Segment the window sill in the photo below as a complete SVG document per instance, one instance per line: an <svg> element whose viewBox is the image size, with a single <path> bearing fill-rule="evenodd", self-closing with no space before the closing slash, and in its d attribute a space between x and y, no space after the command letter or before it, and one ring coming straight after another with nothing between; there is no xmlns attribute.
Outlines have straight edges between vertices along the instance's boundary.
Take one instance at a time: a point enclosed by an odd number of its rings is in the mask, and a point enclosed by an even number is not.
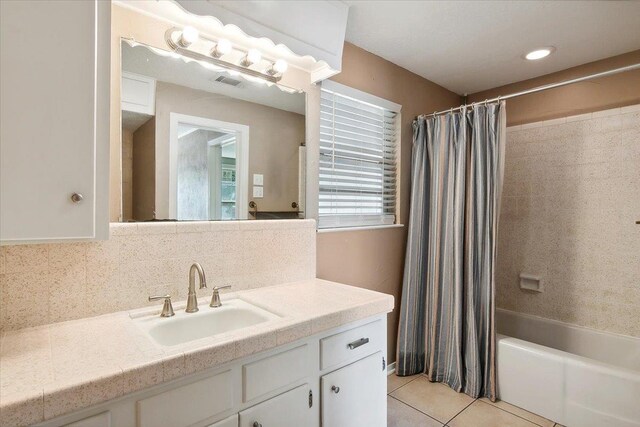
<svg viewBox="0 0 640 427"><path fill-rule="evenodd" d="M390 224L388 225L378 225L368 226L348 227L332 228L328 228L318 229L317 232L320 233L347 232L348 231L360 231L373 230L393 228L400 228L404 227L404 224Z"/></svg>

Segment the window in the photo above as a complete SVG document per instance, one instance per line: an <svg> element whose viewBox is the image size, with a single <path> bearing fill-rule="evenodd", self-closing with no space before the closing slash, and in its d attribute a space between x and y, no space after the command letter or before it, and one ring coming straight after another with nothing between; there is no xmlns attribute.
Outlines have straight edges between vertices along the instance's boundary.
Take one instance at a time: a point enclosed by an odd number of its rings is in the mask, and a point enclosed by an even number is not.
<svg viewBox="0 0 640 427"><path fill-rule="evenodd" d="M396 219L397 176L400 106L387 101L333 82L323 82L321 93L318 228L356 227L394 224Z"/></svg>

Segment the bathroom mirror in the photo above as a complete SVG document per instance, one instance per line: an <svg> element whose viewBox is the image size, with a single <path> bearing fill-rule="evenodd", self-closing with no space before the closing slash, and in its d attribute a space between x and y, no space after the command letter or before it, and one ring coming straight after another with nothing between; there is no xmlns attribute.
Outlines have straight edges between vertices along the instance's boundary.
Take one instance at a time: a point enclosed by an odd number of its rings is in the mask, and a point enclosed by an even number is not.
<svg viewBox="0 0 640 427"><path fill-rule="evenodd" d="M252 77L246 77L217 66L188 59L174 53L122 40L121 44L122 194L122 221L268 219L304 218L305 134L305 94Z"/></svg>

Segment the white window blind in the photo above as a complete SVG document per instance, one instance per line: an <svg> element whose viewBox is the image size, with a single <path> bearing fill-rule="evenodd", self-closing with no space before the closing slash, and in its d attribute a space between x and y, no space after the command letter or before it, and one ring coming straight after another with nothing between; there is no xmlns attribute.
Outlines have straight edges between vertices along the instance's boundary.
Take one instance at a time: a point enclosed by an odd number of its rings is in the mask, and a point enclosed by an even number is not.
<svg viewBox="0 0 640 427"><path fill-rule="evenodd" d="M323 87L321 94L318 224L319 228L332 228L394 224L396 213L396 191L398 131L399 107L396 111L372 103L363 101Z"/></svg>

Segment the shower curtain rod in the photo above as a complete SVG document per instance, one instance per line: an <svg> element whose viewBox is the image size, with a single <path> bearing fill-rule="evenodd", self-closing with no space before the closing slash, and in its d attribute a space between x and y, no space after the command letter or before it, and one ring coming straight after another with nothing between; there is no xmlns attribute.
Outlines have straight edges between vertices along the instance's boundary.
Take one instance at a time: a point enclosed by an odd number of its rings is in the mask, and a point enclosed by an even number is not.
<svg viewBox="0 0 640 427"><path fill-rule="evenodd" d="M640 69L640 63L634 64L614 69L585 76L568 80L536 87L526 90L509 94L508 95L500 96L494 98L468 104L464 104L458 107L453 108L424 115L424 117L441 115L451 112L460 110L464 107L510 99L516 97L559 87L607 76L629 71Z"/></svg>

